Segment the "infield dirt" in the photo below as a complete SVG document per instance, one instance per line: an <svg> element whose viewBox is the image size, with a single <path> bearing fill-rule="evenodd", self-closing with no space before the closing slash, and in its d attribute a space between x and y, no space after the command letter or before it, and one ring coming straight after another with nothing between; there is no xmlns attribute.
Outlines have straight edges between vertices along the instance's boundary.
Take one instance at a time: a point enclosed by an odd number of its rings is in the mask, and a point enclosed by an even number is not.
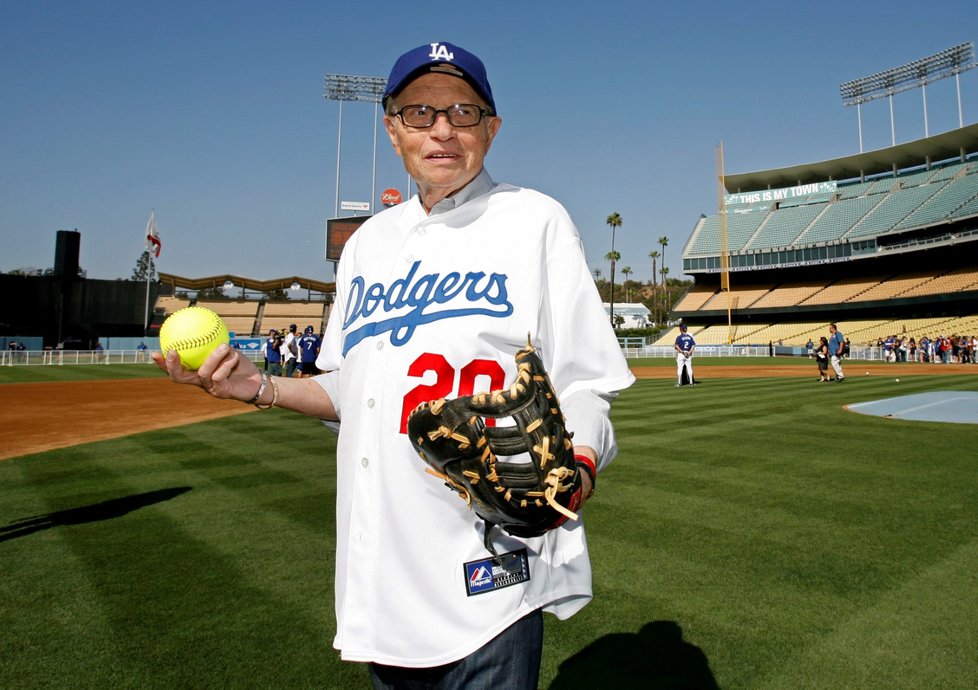
<svg viewBox="0 0 978 690"><path fill-rule="evenodd" d="M12 457L186 424L255 411L253 407L234 401L214 399L196 388L176 385L163 377L119 380L105 380L74 382L49 382L3 385L0 389L9 404L4 406L4 422L0 427L0 460Z"/></svg>
<svg viewBox="0 0 978 690"><path fill-rule="evenodd" d="M165 378L7 384L0 387L5 401L4 422L0 427L0 460L40 452L229 416L256 412L254 408L236 401L217 400L194 388L175 385ZM705 364L695 367L697 380L755 377L785 377L816 378L816 366L765 364L726 366ZM978 365L868 364L846 362L847 374L852 377L871 375L904 376L960 373L978 374ZM672 379L676 375L672 366L632 367L638 379Z"/></svg>

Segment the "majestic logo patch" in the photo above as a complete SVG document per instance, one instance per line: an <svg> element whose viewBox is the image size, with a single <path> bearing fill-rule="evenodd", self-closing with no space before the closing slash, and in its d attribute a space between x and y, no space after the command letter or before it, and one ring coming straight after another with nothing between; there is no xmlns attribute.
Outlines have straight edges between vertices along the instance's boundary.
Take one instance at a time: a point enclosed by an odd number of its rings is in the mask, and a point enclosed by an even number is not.
<svg viewBox="0 0 978 690"><path fill-rule="evenodd" d="M418 326L441 320L476 315L504 318L513 313L513 306L508 299L507 278L505 274L477 272L462 274L458 272L418 274L421 261L415 261L404 277L396 279L389 285L378 283L367 285L362 277L358 276L351 281L349 300L343 322L344 337L343 355L365 338L390 333L390 343L396 346L404 345L412 338Z"/></svg>
<svg viewBox="0 0 978 690"><path fill-rule="evenodd" d="M467 595L471 596L504 588L530 580L527 550L521 549L517 551L501 554L498 561L490 557L485 559L465 563L464 567Z"/></svg>

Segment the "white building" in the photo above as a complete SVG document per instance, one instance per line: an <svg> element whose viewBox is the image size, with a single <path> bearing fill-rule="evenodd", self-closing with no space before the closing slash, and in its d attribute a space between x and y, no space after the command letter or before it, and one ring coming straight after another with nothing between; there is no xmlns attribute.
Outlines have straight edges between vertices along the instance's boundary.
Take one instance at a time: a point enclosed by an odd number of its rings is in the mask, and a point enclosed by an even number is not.
<svg viewBox="0 0 978 690"><path fill-rule="evenodd" d="M645 328L652 325L649 319L651 312L644 304L638 303L616 303L614 306L614 315L623 317L624 321L621 328ZM611 308L609 303L603 303L604 308L610 319L610 310Z"/></svg>

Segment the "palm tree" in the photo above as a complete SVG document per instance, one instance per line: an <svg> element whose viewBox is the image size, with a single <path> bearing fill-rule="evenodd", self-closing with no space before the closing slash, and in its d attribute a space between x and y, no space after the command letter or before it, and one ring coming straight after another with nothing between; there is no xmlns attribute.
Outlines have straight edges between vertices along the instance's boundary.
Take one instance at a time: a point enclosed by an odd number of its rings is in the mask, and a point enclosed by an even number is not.
<svg viewBox="0 0 978 690"><path fill-rule="evenodd" d="M614 295L615 273L615 262L621 257L615 250L615 231L622 225L623 221L619 213L615 212L607 217L606 222L612 229L612 237L611 252L605 258L611 262L610 306L610 320L613 327L615 323L614 312Z"/></svg>
<svg viewBox="0 0 978 690"><path fill-rule="evenodd" d="M626 302L630 302L630 293L628 283L628 276L633 273L632 269L628 266L624 266L621 271L624 277L623 281L626 291Z"/></svg>
<svg viewBox="0 0 978 690"><path fill-rule="evenodd" d="M666 235L658 238L658 242L662 248L661 256L663 269L666 267L665 257L665 247L668 245L669 239ZM668 313L668 305L665 301L668 295L668 292L664 277L662 281L664 303L663 304L664 308L663 312L664 320Z"/></svg>
<svg viewBox="0 0 978 690"><path fill-rule="evenodd" d="M663 297L663 305L664 309L663 314L663 321L668 321L668 313L671 307L669 295L669 291L667 285L667 276L669 272L668 267L664 266L660 269L661 277L662 275Z"/></svg>
<svg viewBox="0 0 978 690"><path fill-rule="evenodd" d="M620 259L620 253L616 251L612 251L605 255L604 259L610 262L611 277L610 286L610 297L609 301L610 305L610 312L611 322L614 327L614 288L615 284L614 279L616 262Z"/></svg>
<svg viewBox="0 0 978 690"><path fill-rule="evenodd" d="M657 299L658 297L656 288L657 286L657 279L656 260L660 255L657 250L654 250L649 253L649 256L652 260L652 271L653 293L652 301L653 309L657 311ZM657 321L655 313L652 318Z"/></svg>

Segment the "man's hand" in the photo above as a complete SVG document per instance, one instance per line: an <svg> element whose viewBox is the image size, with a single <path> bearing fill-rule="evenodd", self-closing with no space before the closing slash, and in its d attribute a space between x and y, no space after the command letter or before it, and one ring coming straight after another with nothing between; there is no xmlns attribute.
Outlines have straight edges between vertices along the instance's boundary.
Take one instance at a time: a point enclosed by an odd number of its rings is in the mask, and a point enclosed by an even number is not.
<svg viewBox="0 0 978 690"><path fill-rule="evenodd" d="M176 352L171 350L167 353L153 352L151 356L158 367L168 375L172 381L182 384L196 385L215 397L225 399L234 399L246 402L250 401L258 390L261 382L261 373L254 364L238 351L226 344L222 344L213 351L197 371L189 371L182 366Z"/></svg>

